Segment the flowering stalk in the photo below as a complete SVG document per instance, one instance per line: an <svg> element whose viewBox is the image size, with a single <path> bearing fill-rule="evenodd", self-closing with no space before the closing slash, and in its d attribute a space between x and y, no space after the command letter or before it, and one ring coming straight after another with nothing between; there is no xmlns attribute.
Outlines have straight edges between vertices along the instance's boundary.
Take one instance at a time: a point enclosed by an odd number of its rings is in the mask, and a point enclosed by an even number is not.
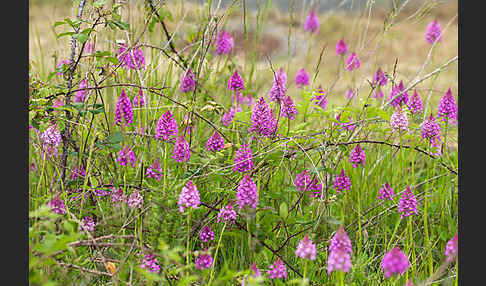
<svg viewBox="0 0 486 286"><path fill-rule="evenodd" d="M208 282L208 286L212 284L211 283L213 279L214 272L214 268L216 261L219 248L220 248L222 236L224 232L227 222L224 223L221 233L220 234L220 235L216 249L214 258L210 274L210 277Z"/></svg>
<svg viewBox="0 0 486 286"><path fill-rule="evenodd" d="M191 213L191 209L193 208L188 208L187 221L187 236L186 259L186 265L189 265L190 263L190 254L189 247L190 229Z"/></svg>

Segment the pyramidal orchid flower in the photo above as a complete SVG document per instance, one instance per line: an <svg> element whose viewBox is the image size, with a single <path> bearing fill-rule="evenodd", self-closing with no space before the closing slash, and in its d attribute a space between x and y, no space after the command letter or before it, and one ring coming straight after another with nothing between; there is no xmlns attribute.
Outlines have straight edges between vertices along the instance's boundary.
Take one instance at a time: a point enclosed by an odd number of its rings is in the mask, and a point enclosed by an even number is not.
<svg viewBox="0 0 486 286"><path fill-rule="evenodd" d="M408 92L401 93L405 90L405 89L404 85L402 80L401 80L398 86L393 87L389 97L388 100L392 100L390 104L395 107L397 108L407 104L408 102Z"/></svg>
<svg viewBox="0 0 486 286"><path fill-rule="evenodd" d="M74 97L73 102L84 102L87 94L87 90L86 89L88 86L88 84L86 79L84 79L80 81L79 86L79 90L74 93Z"/></svg>
<svg viewBox="0 0 486 286"><path fill-rule="evenodd" d="M305 69L306 68L301 68L296 74L295 80L298 87L299 88L303 88L301 87L305 86L309 85L309 75Z"/></svg>
<svg viewBox="0 0 486 286"><path fill-rule="evenodd" d="M156 140L160 140L161 139L165 141L169 141L172 138L176 137L178 134L178 129L177 122L170 111L171 110L167 110L159 119L156 129L155 136Z"/></svg>
<svg viewBox="0 0 486 286"><path fill-rule="evenodd" d="M447 242L445 250L446 261L452 261L455 259L456 259L458 251L458 235L457 233Z"/></svg>
<svg viewBox="0 0 486 286"><path fill-rule="evenodd" d="M214 233L209 226L205 226L202 230L200 234L200 239L205 242L211 241L214 240L215 235Z"/></svg>
<svg viewBox="0 0 486 286"><path fill-rule="evenodd" d="M238 172L243 173L247 171L252 170L254 167L252 155L251 150L249 146L245 144L242 144L235 154L234 165L235 163L234 170L236 172Z"/></svg>
<svg viewBox="0 0 486 286"><path fill-rule="evenodd" d="M143 258L140 267L150 272L157 273L161 272L160 271L160 267L158 264L158 260L151 254L147 254L143 256Z"/></svg>
<svg viewBox="0 0 486 286"><path fill-rule="evenodd" d="M280 258L279 258L271 265L270 265L268 270L267 273L268 274L270 279L274 279L287 278L287 273L285 265L282 262Z"/></svg>
<svg viewBox="0 0 486 286"><path fill-rule="evenodd" d="M122 166L124 166L128 164L129 161L130 163L130 164L134 169L135 167L136 159L134 153L128 146L124 146L119 152L116 161Z"/></svg>
<svg viewBox="0 0 486 286"><path fill-rule="evenodd" d="M133 119L133 110L132 105L124 89L123 88L121 94L119 97L116 104L115 115L115 124L119 126L123 123L123 126L127 126L132 123Z"/></svg>
<svg viewBox="0 0 486 286"><path fill-rule="evenodd" d="M281 102L284 100L286 93L287 90L286 85L283 78L282 77L275 74L273 84L270 90L270 97L271 101L277 102Z"/></svg>
<svg viewBox="0 0 486 286"><path fill-rule="evenodd" d="M139 194L138 190L136 190L128 197L127 202L127 206L130 208L137 208L141 209L142 207L143 201L143 197Z"/></svg>
<svg viewBox="0 0 486 286"><path fill-rule="evenodd" d="M63 201L63 200L56 196L57 197L55 197L49 201L48 205L54 213L59 214L64 214L65 212L65 207Z"/></svg>
<svg viewBox="0 0 486 286"><path fill-rule="evenodd" d="M188 162L190 159L191 154L190 153L189 144L182 135L178 137L177 136L176 141L174 147L173 155L172 157L175 161L180 162Z"/></svg>
<svg viewBox="0 0 486 286"><path fill-rule="evenodd" d="M435 119L432 113L431 113L429 118L428 118L422 123L421 128L421 136L423 139L427 139L430 143L438 143L440 140L440 126L436 118Z"/></svg>
<svg viewBox="0 0 486 286"><path fill-rule="evenodd" d="M121 64L121 67L125 67L127 69L144 69L145 67L145 58L142 50L141 47L133 47L133 48L129 50L126 44L123 43L119 45L118 54L118 59Z"/></svg>
<svg viewBox="0 0 486 286"><path fill-rule="evenodd" d="M312 33L316 33L318 32L319 24L318 18L315 13L314 10L310 10L310 11L306 19L304 27L304 30L308 31Z"/></svg>
<svg viewBox="0 0 486 286"><path fill-rule="evenodd" d="M356 53L354 52L352 52L348 57L346 64L346 69L349 71L358 70L360 67L360 60Z"/></svg>
<svg viewBox="0 0 486 286"><path fill-rule="evenodd" d="M341 191L346 190L350 190L351 184L350 180L346 175L344 172L344 169L342 169L341 173L335 178L334 183L334 187L336 188L338 195Z"/></svg>
<svg viewBox="0 0 486 286"><path fill-rule="evenodd" d="M336 45L336 51L337 55L342 56L347 53L348 49L346 44L343 39L342 39L338 41Z"/></svg>
<svg viewBox="0 0 486 286"><path fill-rule="evenodd" d="M86 216L81 222L81 224L79 224L78 230L84 230L89 232L93 232L95 227L95 224L93 220L90 216Z"/></svg>
<svg viewBox="0 0 486 286"><path fill-rule="evenodd" d="M377 71L374 75L372 81L372 85L376 87L376 90L374 91L373 98L379 98L377 97L383 98L384 96L383 92L381 88L387 84L387 78L385 74L382 70L380 66Z"/></svg>
<svg viewBox="0 0 486 286"><path fill-rule="evenodd" d="M237 203L240 212L245 206L256 209L258 202L258 194L257 187L255 183L249 175L250 174L245 174L245 175L239 184L236 195Z"/></svg>
<svg viewBox="0 0 486 286"><path fill-rule="evenodd" d="M392 130L392 132L396 132L400 133L404 132L408 132L408 119L406 113L401 110L401 108L397 108L399 109L393 113L390 118L390 126Z"/></svg>
<svg viewBox="0 0 486 286"><path fill-rule="evenodd" d="M211 268L213 264L213 259L210 255L209 253L203 253L196 258L196 263L195 268L199 270L208 269L206 268Z"/></svg>
<svg viewBox="0 0 486 286"><path fill-rule="evenodd" d="M146 169L146 178L153 178L157 180L160 180L162 176L162 170L160 164L158 160L154 160L152 164Z"/></svg>
<svg viewBox="0 0 486 286"><path fill-rule="evenodd" d="M445 94L441 99L439 103L438 110L438 118L442 118L443 121L447 121L447 119L450 123L454 123L457 121L458 109L454 97L450 88L449 88Z"/></svg>
<svg viewBox="0 0 486 286"><path fill-rule="evenodd" d="M227 88L230 90L234 91L239 90L243 90L245 89L244 84L244 82L241 76L239 75L237 70L235 70L233 74L230 78L227 83Z"/></svg>
<svg viewBox="0 0 486 286"><path fill-rule="evenodd" d="M329 251L327 273L329 274L333 271L338 271L349 272L352 266L351 260L352 248L351 242L349 238L341 225L338 230L331 240L329 247Z"/></svg>
<svg viewBox="0 0 486 286"><path fill-rule="evenodd" d="M310 100L312 101L314 105L316 105L320 107L324 110L326 108L327 102L326 92L323 90L322 85L319 85L318 89L317 90L313 92L313 95Z"/></svg>
<svg viewBox="0 0 486 286"><path fill-rule="evenodd" d="M383 270L386 278L389 278L394 275L402 275L410 266L409 260L405 254L397 247L395 247L384 255L383 259L381 263L381 267Z"/></svg>
<svg viewBox="0 0 486 286"><path fill-rule="evenodd" d="M362 164L364 168L365 164L365 153L363 149L361 148L359 144L357 144L355 148L351 151L349 160L352 164L353 168L357 168L359 164Z"/></svg>
<svg viewBox="0 0 486 286"><path fill-rule="evenodd" d="M232 105L228 111L229 112L225 112L222 117L222 122L223 126L227 126L231 124L235 116L235 109Z"/></svg>
<svg viewBox="0 0 486 286"><path fill-rule="evenodd" d="M217 152L223 149L225 145L224 140L219 134L216 130L211 137L210 137L206 143L206 150L209 152Z"/></svg>
<svg viewBox="0 0 486 286"><path fill-rule="evenodd" d="M179 90L184 93L191 91L193 91L195 88L195 84L196 84L195 80L195 76L191 70L192 69L188 68L187 71L182 74L180 79L180 83Z"/></svg>
<svg viewBox="0 0 486 286"><path fill-rule="evenodd" d="M276 127L277 122L273 112L269 107L267 103L262 96L257 103L253 108L251 119L251 126L249 129L249 133L255 133L256 135L269 137L271 135L276 131L277 125Z"/></svg>
<svg viewBox="0 0 486 286"><path fill-rule="evenodd" d="M60 146L62 138L61 139L61 134L58 129L57 127L57 123L55 124L50 124L50 125L40 136L42 143L42 156L48 157L52 155L53 157L57 157L57 150L58 146Z"/></svg>
<svg viewBox="0 0 486 286"><path fill-rule="evenodd" d="M229 54L232 50L234 46L234 40L230 33L226 31L220 31L216 37L216 49L215 53L216 55Z"/></svg>
<svg viewBox="0 0 486 286"><path fill-rule="evenodd" d="M406 189L404 192L403 191L398 207L398 211L400 214L401 219L402 219L409 216L413 214L418 214L417 205L417 201L412 191L408 185Z"/></svg>
<svg viewBox="0 0 486 286"><path fill-rule="evenodd" d="M392 199L394 195L393 189L391 187L388 182L385 182L381 188L379 189L379 193L378 200L386 200L384 199L392 200Z"/></svg>
<svg viewBox="0 0 486 286"><path fill-rule="evenodd" d="M297 257L301 257L302 259L306 259L315 260L316 256L316 247L314 243L310 240L308 235L306 234L304 238L300 241L297 247L296 254Z"/></svg>
<svg viewBox="0 0 486 286"><path fill-rule="evenodd" d="M412 96L410 97L407 105L410 110L412 114L418 114L423 112L423 103L419 95L418 94L416 89L414 89L414 92Z"/></svg>
<svg viewBox="0 0 486 286"><path fill-rule="evenodd" d="M133 106L136 107L143 107L145 104L145 95L143 93L142 89L139 89L139 91L138 95L134 97L133 102Z"/></svg>
<svg viewBox="0 0 486 286"><path fill-rule="evenodd" d="M295 119L295 118L298 113L298 112L292 99L290 96L287 96L284 100L281 108L281 117L286 117L290 119L288 120L292 120Z"/></svg>
<svg viewBox="0 0 486 286"><path fill-rule="evenodd" d="M236 212L234 209L232 204L230 202L229 204L221 208L218 214L217 218L217 222L222 222L230 224L234 223L236 220Z"/></svg>
<svg viewBox="0 0 486 286"><path fill-rule="evenodd" d="M190 179L182 189L180 194L178 198L178 202L179 210L182 214L184 212L186 208L192 208L197 209L200 204L200 196L196 186L194 184Z"/></svg>
<svg viewBox="0 0 486 286"><path fill-rule="evenodd" d="M442 41L442 31L440 23L435 19L429 23L426 29L425 38L425 39L428 43L432 45L433 43L437 41L437 43Z"/></svg>
<svg viewBox="0 0 486 286"><path fill-rule="evenodd" d="M250 268L253 272L253 277L261 277L262 275L260 271L255 263L253 263Z"/></svg>

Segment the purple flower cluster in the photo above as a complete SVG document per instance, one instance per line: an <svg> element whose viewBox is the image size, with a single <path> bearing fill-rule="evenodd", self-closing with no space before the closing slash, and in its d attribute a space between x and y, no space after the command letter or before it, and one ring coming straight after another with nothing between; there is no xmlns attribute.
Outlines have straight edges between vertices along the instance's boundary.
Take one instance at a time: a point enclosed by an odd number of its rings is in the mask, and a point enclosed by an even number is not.
<svg viewBox="0 0 486 286"><path fill-rule="evenodd" d="M303 88L301 87L305 86L309 85L309 76L305 68L301 68L296 74L295 80L298 87L299 88Z"/></svg>
<svg viewBox="0 0 486 286"><path fill-rule="evenodd" d="M160 271L160 267L158 264L158 260L151 254L145 254L143 258L140 267L147 270L147 271L155 273L159 273Z"/></svg>
<svg viewBox="0 0 486 286"><path fill-rule="evenodd" d="M316 105L321 107L324 110L326 107L327 103L327 99L325 91L322 89L322 85L319 85L318 89L317 90L313 92L313 95L310 100Z"/></svg>
<svg viewBox="0 0 486 286"><path fill-rule="evenodd" d="M421 137L428 140L432 143L438 143L435 141L440 141L440 126L436 118L434 118L433 114L430 114L430 117L425 120L422 124L421 129Z"/></svg>
<svg viewBox="0 0 486 286"><path fill-rule="evenodd" d="M383 270L386 278L390 278L393 275L397 274L402 275L410 266L409 261L406 255L397 247L395 247L384 255L381 265L381 267Z"/></svg>
<svg viewBox="0 0 486 286"><path fill-rule="evenodd" d="M84 230L89 232L93 232L95 227L95 223L94 222L90 216L86 216L82 221L78 228L80 230L84 229Z"/></svg>
<svg viewBox="0 0 486 286"><path fill-rule="evenodd" d="M287 89L286 84L286 77L282 76L282 74L277 74L276 72L273 82L273 84L269 92L271 101L278 102L282 102L285 98Z"/></svg>
<svg viewBox="0 0 486 286"><path fill-rule="evenodd" d="M173 155L172 157L175 161L180 162L188 162L190 159L191 154L190 153L189 144L182 135L181 136L176 138L176 141L174 147Z"/></svg>
<svg viewBox="0 0 486 286"><path fill-rule="evenodd" d="M386 85L387 83L387 78L385 74L382 70L380 66L377 71L373 77L372 82L372 83L377 89L374 91L373 98L378 98L378 96L382 99L384 95L382 89L381 91L381 87Z"/></svg>
<svg viewBox="0 0 486 286"><path fill-rule="evenodd" d="M244 82L241 76L239 75L237 70L236 69L230 78L227 83L227 88L230 90L234 91L239 90L243 90L245 89L244 84Z"/></svg>
<svg viewBox="0 0 486 286"><path fill-rule="evenodd" d="M257 103L253 108L251 119L251 126L249 129L249 133L255 133L256 135L269 137L276 131L277 125L277 121L273 112L269 107L267 103L262 96Z"/></svg>
<svg viewBox="0 0 486 286"><path fill-rule="evenodd" d="M217 36L216 39L216 49L215 54L218 55L225 54L229 54L232 50L234 47L234 40L230 33L229 33L225 31L220 31Z"/></svg>
<svg viewBox="0 0 486 286"><path fill-rule="evenodd" d="M200 198L199 193L196 186L195 186L191 180L189 180L183 188L178 198L178 202L179 210L181 213L185 211L186 208L192 208L197 209L200 204Z"/></svg>
<svg viewBox="0 0 486 286"><path fill-rule="evenodd" d="M418 114L423 112L423 104L422 100L418 94L416 89L414 89L414 93L413 94L410 98L407 105L410 110L412 114Z"/></svg>
<svg viewBox="0 0 486 286"><path fill-rule="evenodd" d="M160 140L161 138L165 141L169 141L172 137L176 137L178 134L178 129L177 122L170 111L171 110L167 110L159 119L156 127L155 136L156 140Z"/></svg>
<svg viewBox="0 0 486 286"><path fill-rule="evenodd" d="M379 189L379 193L378 200L385 199L392 200L394 193L393 189L391 187L388 182L385 182L381 188Z"/></svg>
<svg viewBox="0 0 486 286"><path fill-rule="evenodd" d="M408 93L406 92L402 93L405 89L403 82L404 81L400 81L399 85L393 87L389 97L388 100L392 100L390 104L395 107L401 107L402 105L406 105L408 102Z"/></svg>
<svg viewBox="0 0 486 286"><path fill-rule="evenodd" d="M56 157L57 155L57 148L61 143L61 139L62 141L61 135L57 128L57 124L52 124L40 135L42 143L42 157L47 156L47 157L51 156Z"/></svg>
<svg viewBox="0 0 486 286"><path fill-rule="evenodd" d="M119 126L122 122L123 120L123 126L128 126L133 120L133 112L132 105L124 89L123 88L121 94L119 97L116 104L115 115L115 124Z"/></svg>
<svg viewBox="0 0 486 286"><path fill-rule="evenodd" d="M318 183L318 182L317 178L313 178L315 179L311 181L311 177L309 171L305 170L298 174L297 174L294 180L294 186L300 191L321 191L322 189L322 184Z"/></svg>
<svg viewBox="0 0 486 286"><path fill-rule="evenodd" d="M401 219L402 219L409 216L413 214L418 214L417 205L417 201L412 191L408 185L406 189L404 192L403 191L398 207L398 211L400 214Z"/></svg>
<svg viewBox="0 0 486 286"><path fill-rule="evenodd" d="M236 196L239 212L246 206L256 209L258 202L258 196L257 187L255 183L249 175L250 174L246 174L240 182L237 191Z"/></svg>
<svg viewBox="0 0 486 286"><path fill-rule="evenodd" d="M133 106L136 107L141 107L145 105L145 95L143 93L142 89L139 89L139 93L133 99Z"/></svg>
<svg viewBox="0 0 486 286"><path fill-rule="evenodd" d="M217 152L223 149L225 145L224 140L219 134L219 132L215 131L211 137L210 137L206 143L206 150L209 152Z"/></svg>
<svg viewBox="0 0 486 286"><path fill-rule="evenodd" d="M88 87L88 84L86 79L84 79L80 81L79 86L79 90L74 93L74 97L73 102L84 102L87 92L86 88Z"/></svg>
<svg viewBox="0 0 486 286"><path fill-rule="evenodd" d="M296 256L305 259L315 260L316 256L316 247L314 243L310 240L308 235L306 234L305 236L299 243L296 250Z"/></svg>
<svg viewBox="0 0 486 286"><path fill-rule="evenodd" d="M129 208L137 208L141 209L142 207L143 201L143 197L139 194L138 190L136 190L128 197L127 202L127 204Z"/></svg>
<svg viewBox="0 0 486 286"><path fill-rule="evenodd" d="M335 178L334 183L334 187L336 188L338 195L341 191L346 190L350 190L351 184L350 180L346 175L344 172L344 169L342 169L341 173Z"/></svg>
<svg viewBox="0 0 486 286"><path fill-rule="evenodd" d="M195 88L195 84L196 84L195 80L195 76L189 67L188 70L181 75L180 79L180 83L179 90L184 93L191 91L193 91Z"/></svg>
<svg viewBox="0 0 486 286"><path fill-rule="evenodd" d="M162 176L162 170L159 162L157 161L159 160L154 160L154 161L146 170L146 177L149 178L153 178L157 180L160 180Z"/></svg>
<svg viewBox="0 0 486 286"><path fill-rule="evenodd" d="M298 112L292 99L290 96L287 96L284 100L282 106L281 113L281 117L286 117L290 119L288 120L292 120L295 119L295 118L298 113Z"/></svg>
<svg viewBox="0 0 486 286"><path fill-rule="evenodd" d="M120 207L122 202L123 204L125 201L125 197L123 193L123 189L121 187L117 188L113 187L111 190L111 201L116 204L115 205L116 207Z"/></svg>
<svg viewBox="0 0 486 286"><path fill-rule="evenodd" d="M443 122L449 120L450 123L454 123L457 121L458 109L456 102L452 93L451 89L449 88L445 94L441 99L439 103L438 110L438 118L442 118Z"/></svg>
<svg viewBox="0 0 486 286"><path fill-rule="evenodd" d="M254 166L253 161L251 150L249 146L245 144L242 144L235 154L234 164L234 171L237 172L243 173L247 171L252 170Z"/></svg>
<svg viewBox="0 0 486 286"><path fill-rule="evenodd" d="M56 67L59 71L55 73L58 75L62 75L63 73L64 68L68 69L70 64L69 60L65 59L61 59L58 63Z"/></svg>
<svg viewBox="0 0 486 286"><path fill-rule="evenodd" d="M359 164L362 164L364 168L365 164L365 153L363 149L361 148L359 144L357 144L355 148L351 151L349 160L352 164L353 168L357 168Z"/></svg>
<svg viewBox="0 0 486 286"><path fill-rule="evenodd" d="M428 43L432 45L433 43L437 41L437 43L442 41L442 31L440 23L435 19L433 21L429 23L426 30L425 39Z"/></svg>
<svg viewBox="0 0 486 286"><path fill-rule="evenodd" d="M346 69L349 71L358 70L360 67L360 60L358 56L357 56L355 52L352 52L348 57L346 64Z"/></svg>
<svg viewBox="0 0 486 286"><path fill-rule="evenodd" d="M327 271L329 275L332 271L338 271L349 272L352 266L351 261L352 247L351 242L349 238L341 225L338 230L331 240L329 247L329 253Z"/></svg>
<svg viewBox="0 0 486 286"><path fill-rule="evenodd" d="M128 146L124 146L120 151L118 154L116 161L122 166L126 166L129 161L133 168L135 168L136 159L134 153Z"/></svg>
<svg viewBox="0 0 486 286"><path fill-rule="evenodd" d="M390 118L390 124L392 131L392 132L396 132L400 133L406 131L404 132L408 132L408 119L406 113L401 110L401 108L400 108L392 114Z"/></svg>
<svg viewBox="0 0 486 286"><path fill-rule="evenodd" d="M337 55L342 56L347 53L348 49L346 44L342 38L336 45L336 51Z"/></svg>
<svg viewBox="0 0 486 286"><path fill-rule="evenodd" d="M452 238L448 241L446 245L445 252L446 259L447 261L451 261L455 259L457 257L458 247L458 234L456 233L453 238Z"/></svg>
<svg viewBox="0 0 486 286"><path fill-rule="evenodd" d="M267 271L267 275L268 273L270 279L274 279L287 278L287 273L285 265L282 262L280 258L279 258L271 265L270 265L268 270Z"/></svg>
<svg viewBox="0 0 486 286"><path fill-rule="evenodd" d="M145 58L142 50L141 47L135 47L130 50L128 50L128 48L126 44L122 43L119 47L118 54L118 59L121 64L121 67L125 67L127 69L144 69L145 67Z"/></svg>
<svg viewBox="0 0 486 286"><path fill-rule="evenodd" d="M78 178L80 176L84 177L85 175L85 169L81 165L79 166L74 166L73 170L72 171L71 179L74 180Z"/></svg>
<svg viewBox="0 0 486 286"><path fill-rule="evenodd" d="M64 214L65 212L65 207L63 201L63 200L58 197L55 197L49 201L48 205L54 213L59 214Z"/></svg>
<svg viewBox="0 0 486 286"><path fill-rule="evenodd" d="M262 275L260 271L255 263L253 263L250 268L253 272L253 277L261 277Z"/></svg>
<svg viewBox="0 0 486 286"><path fill-rule="evenodd" d="M314 10L311 10L306 19L304 27L304 30L308 31L312 33L316 33L318 32L319 24L318 18L315 13Z"/></svg>
<svg viewBox="0 0 486 286"><path fill-rule="evenodd" d="M213 260L210 254L205 253L200 255L196 258L196 263L195 268L199 270L210 268L211 268L213 264Z"/></svg>
<svg viewBox="0 0 486 286"><path fill-rule="evenodd" d="M222 117L222 122L223 126L227 126L232 123L233 118L234 120L235 114L235 109L232 105L228 111L229 112L225 112Z"/></svg>
<svg viewBox="0 0 486 286"><path fill-rule="evenodd" d="M205 226L202 230L200 234L200 239L205 242L211 241L214 240L215 235L214 233L209 226Z"/></svg>
<svg viewBox="0 0 486 286"><path fill-rule="evenodd" d="M218 214L217 218L217 222L223 221L224 223L228 223L230 224L235 222L236 220L236 212L233 207L231 203L229 203L229 204L221 208Z"/></svg>

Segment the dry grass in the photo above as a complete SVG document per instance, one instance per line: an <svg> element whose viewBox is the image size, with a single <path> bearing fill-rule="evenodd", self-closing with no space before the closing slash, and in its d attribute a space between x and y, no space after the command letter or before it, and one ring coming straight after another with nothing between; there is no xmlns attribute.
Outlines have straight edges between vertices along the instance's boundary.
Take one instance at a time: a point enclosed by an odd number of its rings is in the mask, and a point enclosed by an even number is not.
<svg viewBox="0 0 486 286"><path fill-rule="evenodd" d="M398 60L397 79L407 82L413 78L424 62L431 46L425 42L424 37L427 24L436 17L444 28L451 21L444 35L444 40L436 47L433 66L429 63L422 74L422 76L458 54L457 1L452 1L446 4L437 4L425 13L418 13L416 8L421 5L411 5L402 10L395 19L395 23L384 35L383 30L385 17L389 11L373 9L368 20L368 10L357 13L341 12L324 13L319 15L320 29L312 44L311 63L306 65L309 35L303 33L301 11L296 13L292 29L291 44L291 54L288 75L291 83L297 70L305 66L313 78L313 71L322 48L326 47L318 76L312 87L317 87L320 83L326 89L335 79L339 58L335 56L335 43L343 37L351 51L356 51L360 57L362 65L356 76L356 85L369 90L367 81L380 65L385 71L392 71L395 61ZM68 1L31 1L29 13L30 24L29 56L35 70L41 72L42 66L46 66L49 72L53 70L58 57L67 57L69 42L67 37L56 39L53 27L55 22L74 15L75 10ZM288 14L283 14L274 9L270 9L259 44L271 43L271 47L258 47L273 57L272 61L275 67L287 67L287 38L290 19ZM177 33L180 37L177 43L182 48L186 32L197 29L197 8L186 2L182 8L179 4L169 4L175 20L167 23L171 32L177 28ZM449 87L456 96L458 92L458 67L456 61L440 74L432 90L432 100L436 103ZM256 90L260 93L267 93L271 85L271 75L267 61L261 58L255 68L266 71L257 77ZM238 6L227 21L226 29L234 33L236 39L241 39L243 28L242 14ZM336 104L341 104L344 100L344 93L350 84L351 75L341 74L341 78L336 85L330 97L336 97ZM143 14L143 4L130 4L128 11L124 16L132 26L140 25ZM417 90L423 98L428 95L430 82L427 80L417 86ZM248 18L249 29L251 34L256 21L256 13L249 13ZM243 49L239 48L234 62L243 63ZM297 88L292 83L289 88L289 94L298 94ZM59 34L62 30L62 26L55 29ZM164 72L165 67L161 65L159 71ZM178 26L185 14L184 22ZM141 41L151 42L146 38ZM364 97L368 91L362 93Z"/></svg>

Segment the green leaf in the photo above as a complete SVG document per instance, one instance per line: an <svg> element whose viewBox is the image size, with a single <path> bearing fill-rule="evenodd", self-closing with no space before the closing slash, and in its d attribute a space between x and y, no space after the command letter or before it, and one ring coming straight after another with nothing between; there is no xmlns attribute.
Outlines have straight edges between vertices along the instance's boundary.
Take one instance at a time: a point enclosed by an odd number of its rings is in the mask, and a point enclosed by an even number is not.
<svg viewBox="0 0 486 286"><path fill-rule="evenodd" d="M74 34L73 37L74 38L78 40L82 43L85 43L89 38L89 36L85 34L81 33L77 33L79 34Z"/></svg>
<svg viewBox="0 0 486 286"><path fill-rule="evenodd" d="M61 25L68 24L64 21L56 21L53 26L54 28Z"/></svg>
<svg viewBox="0 0 486 286"><path fill-rule="evenodd" d="M58 39L64 36L70 36L75 34L75 32L66 32L59 34L55 37Z"/></svg>
<svg viewBox="0 0 486 286"><path fill-rule="evenodd" d="M285 219L288 215L288 207L286 203L284 202L283 201L280 205L279 212L280 217L283 219Z"/></svg>
<svg viewBox="0 0 486 286"><path fill-rule="evenodd" d="M93 7L98 8L102 7L105 3L105 0L97 0L93 3Z"/></svg>
<svg viewBox="0 0 486 286"><path fill-rule="evenodd" d="M115 144L123 142L123 134L119 131L115 131L115 132L109 135L106 139L109 144Z"/></svg>

